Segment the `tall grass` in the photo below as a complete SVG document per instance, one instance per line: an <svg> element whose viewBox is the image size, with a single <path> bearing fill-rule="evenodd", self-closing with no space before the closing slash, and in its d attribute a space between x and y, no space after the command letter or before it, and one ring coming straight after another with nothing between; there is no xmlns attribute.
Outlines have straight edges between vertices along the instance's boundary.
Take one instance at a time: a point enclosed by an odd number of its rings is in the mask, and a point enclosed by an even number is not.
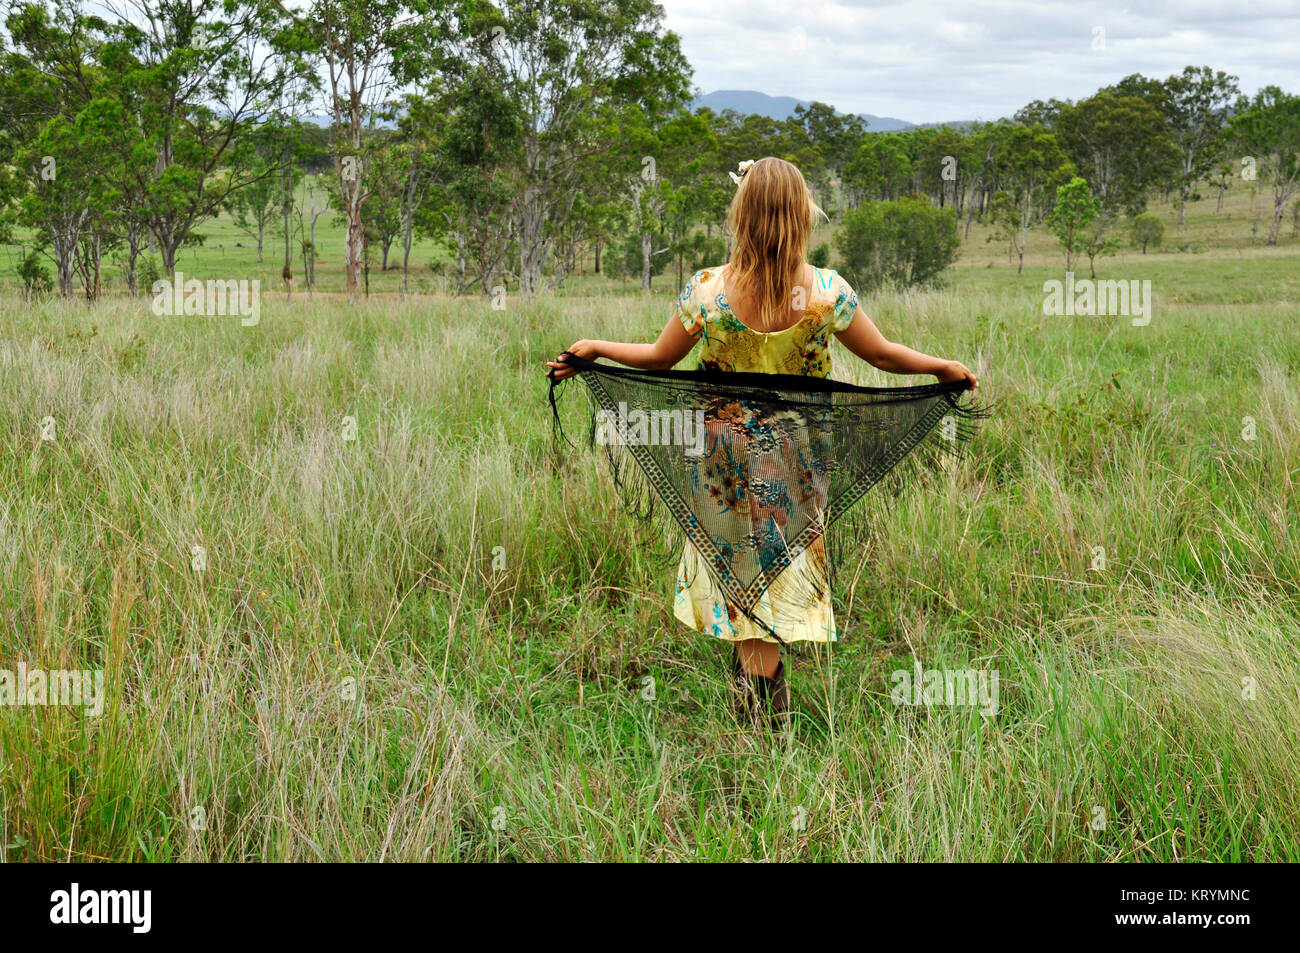
<svg viewBox="0 0 1300 953"><path fill-rule="evenodd" d="M958 468L930 477L872 516L862 547L841 567L837 609L844 638L831 652L807 646L790 656L795 715L788 733L746 731L729 714L724 647L671 618L673 554L661 535L621 511L596 453L552 454L542 362L577 337L646 338L664 322L669 298L600 292L600 285L495 311L482 302L425 297L358 304L266 297L257 328L230 318L158 318L138 303L0 305L0 665L105 670L109 705L98 719L69 708L0 708L0 845L7 860L619 859L1176 860L1296 859L1300 806L1300 533L1300 343L1288 269L1234 261L1207 268L1189 258L1108 263L1108 278L1158 266L1155 319L1140 329L1124 318L1052 318L1041 315L1041 276L967 270L950 289L864 302L890 337L968 362L1002 409ZM893 705L891 672L924 667L991 669L1000 675L999 711ZM841 375L868 384L885 377L837 352ZM562 400L566 424L577 429L584 401L575 390ZM44 417L55 418L55 440L40 439Z"/></svg>

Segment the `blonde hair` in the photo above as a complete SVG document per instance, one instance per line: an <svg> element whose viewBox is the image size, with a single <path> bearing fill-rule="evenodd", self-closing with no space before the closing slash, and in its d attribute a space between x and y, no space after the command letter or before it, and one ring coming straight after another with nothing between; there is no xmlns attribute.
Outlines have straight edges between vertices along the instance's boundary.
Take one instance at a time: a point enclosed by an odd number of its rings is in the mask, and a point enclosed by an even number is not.
<svg viewBox="0 0 1300 953"><path fill-rule="evenodd" d="M797 269L803 263L815 216L828 217L816 204L801 172L790 162L770 156L758 160L744 172L728 212L728 224L735 241L729 261L733 291L752 293L757 297L760 323L764 329L778 325L787 315Z"/></svg>

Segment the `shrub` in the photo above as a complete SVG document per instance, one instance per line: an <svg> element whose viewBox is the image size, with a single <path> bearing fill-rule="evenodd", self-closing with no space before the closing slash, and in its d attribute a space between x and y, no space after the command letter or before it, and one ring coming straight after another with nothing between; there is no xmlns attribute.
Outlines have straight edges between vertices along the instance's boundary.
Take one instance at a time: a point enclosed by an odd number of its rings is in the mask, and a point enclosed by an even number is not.
<svg viewBox="0 0 1300 953"><path fill-rule="evenodd" d="M42 295L49 294L52 289L52 279L50 273L41 261L38 250L33 250L19 261L16 271L23 282L25 296L29 300L35 295Z"/></svg>
<svg viewBox="0 0 1300 953"><path fill-rule="evenodd" d="M138 274L137 287L143 293L152 295L154 284L163 278L161 260L155 255L145 255L140 258L137 267Z"/></svg>
<svg viewBox="0 0 1300 953"><path fill-rule="evenodd" d="M830 253L830 249L827 243L823 242L814 247L809 255L809 263L815 267L820 268L825 268L829 266Z"/></svg>
<svg viewBox="0 0 1300 953"><path fill-rule="evenodd" d="M1160 247L1164 232L1164 224L1155 214L1145 213L1135 217L1130 224L1130 232L1134 246L1141 247L1143 253L1146 253L1148 245L1155 247Z"/></svg>
<svg viewBox="0 0 1300 953"><path fill-rule="evenodd" d="M932 283L957 257L960 241L955 211L951 208L936 208L923 198L910 197L891 202L871 202L847 213L835 241L841 260L840 271L855 288L870 291L887 284L902 287Z"/></svg>

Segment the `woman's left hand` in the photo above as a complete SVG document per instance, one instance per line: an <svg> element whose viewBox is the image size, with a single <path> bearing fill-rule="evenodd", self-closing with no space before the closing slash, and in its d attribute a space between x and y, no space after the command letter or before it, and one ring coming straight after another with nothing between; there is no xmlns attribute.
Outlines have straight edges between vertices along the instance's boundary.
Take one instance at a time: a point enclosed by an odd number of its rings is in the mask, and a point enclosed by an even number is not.
<svg viewBox="0 0 1300 953"><path fill-rule="evenodd" d="M978 381L972 371L959 361L949 361L935 375L940 382L947 382L965 379L969 381L971 389L978 388Z"/></svg>
<svg viewBox="0 0 1300 953"><path fill-rule="evenodd" d="M598 342L586 339L577 341L567 349L567 353L588 360L594 360L601 356L598 347ZM561 362L561 354L553 361L546 362L549 376L553 370L555 380L562 380L572 376L577 373L576 369L566 364Z"/></svg>

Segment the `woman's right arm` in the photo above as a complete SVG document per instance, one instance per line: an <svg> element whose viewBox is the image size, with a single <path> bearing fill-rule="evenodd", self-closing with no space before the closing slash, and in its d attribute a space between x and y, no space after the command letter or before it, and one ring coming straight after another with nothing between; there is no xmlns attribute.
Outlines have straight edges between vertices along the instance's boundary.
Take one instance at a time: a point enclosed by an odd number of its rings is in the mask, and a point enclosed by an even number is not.
<svg viewBox="0 0 1300 953"><path fill-rule="evenodd" d="M585 359L592 360L602 357L630 367L645 369L667 369L672 367L690 352L697 339L686 332L679 318L675 315L670 318L657 340L653 344L619 342L596 340L579 340L569 347L568 352ZM574 369L560 362L558 355L555 361L547 362L546 366L554 371L554 379L564 379L576 373Z"/></svg>
<svg viewBox="0 0 1300 953"><path fill-rule="evenodd" d="M878 368L893 374L932 374L942 381L969 379L973 388L979 385L974 374L961 362L944 360L887 340L860 306L854 314L848 327L835 335L851 353Z"/></svg>

